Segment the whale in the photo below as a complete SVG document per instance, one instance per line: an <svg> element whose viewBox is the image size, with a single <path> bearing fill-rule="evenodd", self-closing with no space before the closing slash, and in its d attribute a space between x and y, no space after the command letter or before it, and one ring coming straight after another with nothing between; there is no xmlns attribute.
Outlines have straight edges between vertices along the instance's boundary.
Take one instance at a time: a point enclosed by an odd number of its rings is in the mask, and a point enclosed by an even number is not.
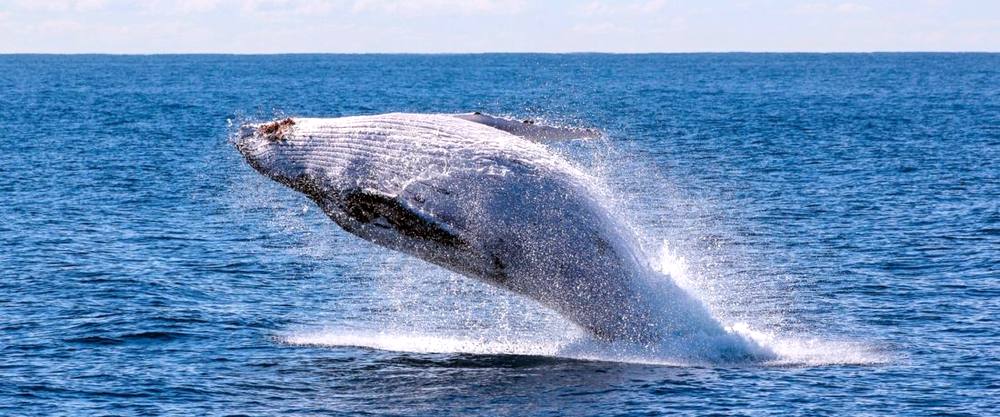
<svg viewBox="0 0 1000 417"><path fill-rule="evenodd" d="M671 283L671 298L664 304L647 280L651 270L631 229L615 218L592 177L549 147L550 140L585 139L601 136L598 130L547 125L533 121L496 117L476 112L460 114L419 114L397 113L329 118L291 117L267 122L242 124L235 135L235 146L254 170L307 196L334 222L344 230L360 238L528 298L560 314L600 340L647 343L669 333L722 329L702 312L677 320L677 311L688 311L697 303ZM672 309L674 320L663 320Z"/></svg>

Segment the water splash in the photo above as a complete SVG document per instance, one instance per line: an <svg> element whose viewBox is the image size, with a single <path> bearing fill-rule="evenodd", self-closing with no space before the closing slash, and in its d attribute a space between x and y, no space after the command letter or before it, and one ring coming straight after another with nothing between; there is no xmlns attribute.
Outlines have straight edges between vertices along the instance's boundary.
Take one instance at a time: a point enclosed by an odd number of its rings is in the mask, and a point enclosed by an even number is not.
<svg viewBox="0 0 1000 417"><path fill-rule="evenodd" d="M387 257L381 268L379 283L374 292L372 321L289 332L278 337L288 344L340 347L348 346L405 352L537 355L575 359L686 366L737 362L778 365L866 364L887 362L890 355L859 342L833 341L816 336L801 336L774 330L778 308L765 312L745 308L748 303L759 302L758 293L769 288L748 287L762 279L756 276L743 285L720 279L719 269L733 259L725 258L717 265L705 261L710 258L685 245L684 241L660 238L659 250L647 258L651 271L646 281L667 328L676 329L654 343L608 343L596 340L550 311L529 300L423 263L407 256L376 249L370 258ZM620 161L608 145L584 151L591 166L579 167L593 177L595 192L630 231L647 243L663 233L662 227L647 226L651 209L622 199L615 189L637 190L670 200L676 218L706 218L677 212L677 205L698 206L697 202L678 203L678 190L669 182L645 168L627 164L611 170ZM688 232L697 229L710 236L704 224L689 222L676 229ZM641 185L631 184L622 178L640 179ZM721 247L726 235L712 243Z"/></svg>
<svg viewBox="0 0 1000 417"><path fill-rule="evenodd" d="M734 362L720 356L708 357L697 349L719 350L719 345L699 346L688 341L674 341L654 350L640 346L602 343L582 335L578 338L562 338L557 335L536 335L518 338L481 338L420 332L395 332L326 327L328 328L291 332L277 337L280 342L292 345L338 348L348 347L412 353L497 355L525 355L580 360L672 366L704 366L732 364L775 366L870 365L884 364L893 360L890 353L857 342L825 340L818 338L779 339L769 335L744 329L732 329L737 333L755 339L776 354L767 360Z"/></svg>
<svg viewBox="0 0 1000 417"><path fill-rule="evenodd" d="M797 336L757 330L745 323L724 323L725 333L708 333L685 337L667 337L655 344L606 343L595 339L548 310L522 298L455 274L448 273L403 255L394 255L382 268L381 288L376 293L384 297L374 302L386 313L374 327L369 323L343 324L285 332L277 337L281 342L293 345L333 347L350 347L413 353L501 355L528 355L581 360L676 366L705 366L729 364L754 364L766 366L813 366L837 364L865 365L887 363L893 356L885 351L856 341L827 339L817 336ZM686 260L665 243L656 257L651 260L663 279L671 277L685 290L697 290Z"/></svg>
<svg viewBox="0 0 1000 417"><path fill-rule="evenodd" d="M727 328L732 331L751 339L773 352L775 357L763 363L768 365L781 366L859 365L875 365L888 363L894 360L894 356L890 350L854 340L835 340L818 336L800 335L783 335L771 332L756 331L743 323L737 323Z"/></svg>

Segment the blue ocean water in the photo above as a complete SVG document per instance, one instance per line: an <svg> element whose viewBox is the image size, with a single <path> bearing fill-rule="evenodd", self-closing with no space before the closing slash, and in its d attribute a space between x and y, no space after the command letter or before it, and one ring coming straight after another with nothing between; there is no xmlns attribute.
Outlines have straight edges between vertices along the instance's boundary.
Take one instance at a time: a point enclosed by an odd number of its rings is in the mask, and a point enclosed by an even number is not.
<svg viewBox="0 0 1000 417"><path fill-rule="evenodd" d="M1000 54L832 54L556 55L479 55L101 56L0 56L0 359L0 415L832 415L990 415L1000 406ZM761 363L715 363L672 357L626 357L592 344L579 348L580 332L557 316L521 299L375 246L343 232L302 196L252 172L228 141L238 123L284 116L335 116L392 112L464 112L473 110L603 129L606 139L550 145L604 183L618 215L639 233L652 262L704 302L720 321L774 349L780 359Z"/></svg>

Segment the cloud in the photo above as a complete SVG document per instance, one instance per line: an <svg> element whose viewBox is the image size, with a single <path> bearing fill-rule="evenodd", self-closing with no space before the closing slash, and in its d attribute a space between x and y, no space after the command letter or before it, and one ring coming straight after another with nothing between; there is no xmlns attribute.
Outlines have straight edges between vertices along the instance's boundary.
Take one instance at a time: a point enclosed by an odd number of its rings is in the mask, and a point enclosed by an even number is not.
<svg viewBox="0 0 1000 417"><path fill-rule="evenodd" d="M862 5L855 3L841 3L834 6L834 10L839 13L862 13L870 11L872 9L866 5Z"/></svg>
<svg viewBox="0 0 1000 417"><path fill-rule="evenodd" d="M354 12L359 13L376 12L390 14L404 14L409 15L432 14L517 14L524 9L525 4L524 0L356 0L352 8Z"/></svg>
<svg viewBox="0 0 1000 417"><path fill-rule="evenodd" d="M223 0L177 0L175 4L175 9L183 13L203 13L213 11L219 7Z"/></svg>
<svg viewBox="0 0 1000 417"><path fill-rule="evenodd" d="M644 2L633 4L631 7L636 11L642 13L654 13L659 11L663 9L667 4L667 0L649 0Z"/></svg>
<svg viewBox="0 0 1000 417"><path fill-rule="evenodd" d="M245 13L251 14L284 15L304 15L309 16L330 14L338 4L334 2L319 0L243 0L241 10Z"/></svg>
<svg viewBox="0 0 1000 417"><path fill-rule="evenodd" d="M22 10L35 11L58 12L84 12L100 10L106 7L110 1L106 0L50 0L44 1L22 0L15 0L14 7Z"/></svg>
<svg viewBox="0 0 1000 417"><path fill-rule="evenodd" d="M632 15L654 14L662 11L669 3L665 0L652 0L625 2L615 2L599 1L595 0L584 4L576 9L577 14L588 16Z"/></svg>
<svg viewBox="0 0 1000 417"><path fill-rule="evenodd" d="M136 3L136 9L141 13L157 16L183 14L199 14L212 12L224 5L231 5L234 1L220 0L149 0Z"/></svg>
<svg viewBox="0 0 1000 417"><path fill-rule="evenodd" d="M844 2L842 3L805 3L796 5L791 11L796 14L855 14L864 13L870 11L871 7L866 5L850 2Z"/></svg>
<svg viewBox="0 0 1000 417"><path fill-rule="evenodd" d="M302 15L323 15L328 14L344 2L317 0L149 0L132 2L143 13L150 15L172 15L203 14L221 11L232 12L236 14L251 15L260 18L279 16Z"/></svg>
<svg viewBox="0 0 1000 417"><path fill-rule="evenodd" d="M591 1L578 8L578 13L586 16L601 15L610 13L612 11L612 7L605 3L600 1Z"/></svg>
<svg viewBox="0 0 1000 417"><path fill-rule="evenodd" d="M84 30L85 26L78 21L65 19L55 19L51 20L47 20L42 22L37 25L37 30L44 33L56 33L79 32Z"/></svg>

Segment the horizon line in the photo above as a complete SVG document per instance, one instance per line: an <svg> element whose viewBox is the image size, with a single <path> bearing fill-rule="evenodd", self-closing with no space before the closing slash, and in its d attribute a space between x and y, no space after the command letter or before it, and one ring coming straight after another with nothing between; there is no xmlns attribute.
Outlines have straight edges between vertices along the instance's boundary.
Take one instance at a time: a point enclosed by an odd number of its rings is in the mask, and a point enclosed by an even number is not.
<svg viewBox="0 0 1000 417"><path fill-rule="evenodd" d="M184 55L226 55L231 56L306 55L483 55L660 55L733 54L814 54L818 55L851 54L863 55L870 54L998 54L1000 51L972 50L884 50L862 51L749 51L733 50L731 51L640 51L632 52L610 51L488 51L450 52L389 52L385 51L371 52L6 52L0 51L0 56L23 55L48 55L131 56Z"/></svg>

